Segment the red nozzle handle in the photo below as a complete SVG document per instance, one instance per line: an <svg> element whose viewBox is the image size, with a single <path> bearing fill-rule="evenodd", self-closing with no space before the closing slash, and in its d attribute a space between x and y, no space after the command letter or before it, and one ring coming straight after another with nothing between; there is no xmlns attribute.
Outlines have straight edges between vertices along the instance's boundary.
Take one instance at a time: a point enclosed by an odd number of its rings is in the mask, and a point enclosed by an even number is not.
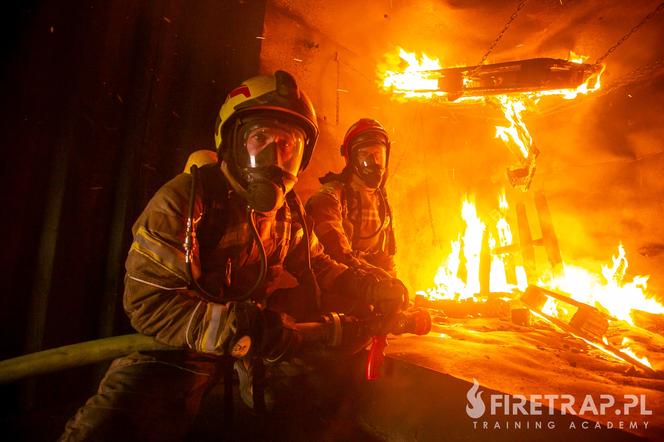
<svg viewBox="0 0 664 442"><path fill-rule="evenodd" d="M384 361L384 352L387 345L387 340L385 335L380 336L373 336L367 360L366 369L366 376L367 380L377 380L380 376L380 371Z"/></svg>

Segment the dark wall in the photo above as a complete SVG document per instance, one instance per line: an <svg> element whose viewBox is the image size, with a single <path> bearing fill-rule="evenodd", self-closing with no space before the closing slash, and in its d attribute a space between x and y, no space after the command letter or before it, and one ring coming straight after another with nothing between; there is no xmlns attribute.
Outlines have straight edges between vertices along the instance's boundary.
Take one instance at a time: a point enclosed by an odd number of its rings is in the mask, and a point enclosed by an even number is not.
<svg viewBox="0 0 664 442"><path fill-rule="evenodd" d="M156 189L182 169L188 153L198 148L214 148L213 127L218 109L227 91L244 79L258 73L265 1L161 1L99 0L64 2L46 0L17 3L3 11L2 92L1 144L6 158L2 165L2 205L4 213L1 218L3 290L0 296L1 358L129 331L121 306L123 264L129 245L131 224ZM41 377L37 382L2 388L3 405L14 411L19 403L32 410L89 392L95 382L94 370L87 368Z"/></svg>

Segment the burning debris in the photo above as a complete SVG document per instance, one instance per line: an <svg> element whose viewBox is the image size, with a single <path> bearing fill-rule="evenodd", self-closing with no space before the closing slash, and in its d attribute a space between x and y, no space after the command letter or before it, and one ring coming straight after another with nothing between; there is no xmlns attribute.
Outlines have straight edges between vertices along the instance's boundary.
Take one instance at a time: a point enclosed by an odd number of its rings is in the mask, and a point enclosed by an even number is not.
<svg viewBox="0 0 664 442"><path fill-rule="evenodd" d="M568 60L541 58L504 63L466 67L442 68L439 59L423 54L419 55L397 47L396 53L386 55L386 63L380 66L378 74L381 89L397 100L414 100L447 103L475 102L497 106L501 110L509 125L496 127L496 137L502 140L519 163L508 169L507 174L510 183L513 187L526 191L529 187L535 172L536 162L539 152L522 117L523 111L535 109L540 99L547 96L559 96L565 99L574 99L580 94L584 95L600 89L600 78L605 69L604 65L583 63L588 57L578 55L571 51Z"/></svg>
<svg viewBox="0 0 664 442"><path fill-rule="evenodd" d="M508 204L504 195L499 198L499 206L490 216L490 225L478 216L475 204L467 197L462 203L461 216L466 226L464 232L451 242L451 251L434 278L435 287L417 293L417 305L442 309L447 317L481 316L486 317L504 317L510 310L516 323L526 325L530 323L530 313L546 323L650 374L656 373L648 359L632 347L634 343L624 335L618 343L608 343L609 329L619 325L636 330L635 317L664 314L664 306L647 293L647 276L635 276L632 281L624 280L628 264L624 248L620 244L612 266L602 266L601 273L563 262L545 196L539 192L535 198L541 237L534 240L524 204L516 205L518 241L514 241L511 227L507 219ZM587 58L570 52L569 60L540 58L484 65L487 56L521 9L521 5L477 66L444 67L438 58L401 49L386 55L386 63L378 68L379 83L382 90L398 101L414 100L442 104L468 103L489 104L499 108L507 121L507 125L497 125L495 135L503 141L518 162L506 171L511 186L526 192L531 185L539 152L523 118L525 111L534 111L543 97L556 96L569 100L598 90L605 67L601 62L635 31L630 32L593 64L584 63ZM548 272L538 272L535 263L535 245L544 247L550 268ZM647 16L639 26L648 21Z"/></svg>
<svg viewBox="0 0 664 442"><path fill-rule="evenodd" d="M439 268L434 280L435 286L417 293L416 305L441 311L443 323L449 322L448 318L480 317L491 318L512 317L514 322L521 325L531 325L530 315L524 312L524 305L537 320L578 339L612 357L628 363L651 375L656 375L655 369L644 354L648 349L624 335L630 332L640 333L646 337L654 334L634 324L636 319L648 315L664 315L664 306L647 292L647 276L636 276L630 281L626 279L628 263L624 246L618 245L618 254L612 258L612 266L601 266L598 272L563 262L544 194L537 194L535 200L542 238L534 240L527 220L525 206L521 203L516 206L516 216L519 227L518 242L512 234L506 198L503 192L499 197L498 209L493 212L489 223L480 218L475 204L467 196L462 203L461 216L466 228L450 245L451 251ZM535 245L544 247L548 261L548 270L538 269L535 262ZM606 339L611 334L612 344Z"/></svg>
<svg viewBox="0 0 664 442"><path fill-rule="evenodd" d="M418 96L427 97L434 96L445 97L452 102L463 97L469 98L522 93L530 95L540 93L544 95L562 95L567 98L574 98L577 93L599 88L599 79L604 66L581 63L586 58L575 56L572 52L570 60L547 58L540 58L511 62L464 67L442 68L438 59L429 57L424 54L420 57L399 47L400 65L407 63L401 70L385 70L382 86L397 94L402 94L408 97Z"/></svg>

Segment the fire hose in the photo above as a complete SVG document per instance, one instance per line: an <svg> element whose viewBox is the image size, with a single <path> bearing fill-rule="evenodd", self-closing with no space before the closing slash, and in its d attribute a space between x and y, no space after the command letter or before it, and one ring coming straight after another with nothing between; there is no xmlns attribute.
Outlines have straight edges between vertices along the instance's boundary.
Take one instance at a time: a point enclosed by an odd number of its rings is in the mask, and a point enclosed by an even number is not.
<svg viewBox="0 0 664 442"><path fill-rule="evenodd" d="M140 334L131 334L83 342L42 351L0 361L0 384L11 383L25 378L110 360L138 351L182 351L182 347L174 347L158 342L152 337ZM377 374L383 359L385 336L379 334L384 327L384 321L375 317L364 320L338 313L330 313L323 316L321 321L295 324L304 342L320 343L331 349L357 350L358 341L364 347L369 337L373 336L367 363L367 373ZM411 333L419 335L427 334L431 328L431 318L425 309L399 313L389 320L389 332L393 334Z"/></svg>

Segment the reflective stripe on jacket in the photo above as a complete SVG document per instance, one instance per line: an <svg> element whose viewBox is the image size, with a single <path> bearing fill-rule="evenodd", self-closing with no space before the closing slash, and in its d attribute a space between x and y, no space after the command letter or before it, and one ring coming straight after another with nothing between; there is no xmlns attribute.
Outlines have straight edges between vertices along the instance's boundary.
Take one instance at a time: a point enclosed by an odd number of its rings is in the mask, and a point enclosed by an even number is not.
<svg viewBox="0 0 664 442"><path fill-rule="evenodd" d="M233 192L225 191L211 199L203 197L197 190L194 205L195 234L193 244L192 274L202 288L212 296L211 300L203 299L198 292L189 287L185 262L184 243L192 177L181 173L157 191L133 226L133 240L126 263L124 307L135 329L169 345L187 347L204 353L223 354L237 326L225 301L225 294L246 293L257 279L260 267L259 253L246 219L245 202ZM273 215L257 215L257 227L266 250L268 267L265 282L256 292L262 297L268 296L275 288L280 276L286 270L300 280L307 270L305 242L301 223L292 219L291 208L286 204ZM310 246L312 267L322 291L332 290L335 280L347 267L334 261L324 253L321 245L312 231ZM213 174L213 186L226 189L225 178L215 170ZM211 214L218 218L210 220Z"/></svg>
<svg viewBox="0 0 664 442"><path fill-rule="evenodd" d="M319 191L310 197L306 205L307 213L314 221L314 230L324 247L325 251L335 260L354 267L378 267L394 276L395 272L393 256L394 252L392 222L386 200L381 198L376 191L361 193L353 188L352 184L337 180L333 180L324 184Z"/></svg>

